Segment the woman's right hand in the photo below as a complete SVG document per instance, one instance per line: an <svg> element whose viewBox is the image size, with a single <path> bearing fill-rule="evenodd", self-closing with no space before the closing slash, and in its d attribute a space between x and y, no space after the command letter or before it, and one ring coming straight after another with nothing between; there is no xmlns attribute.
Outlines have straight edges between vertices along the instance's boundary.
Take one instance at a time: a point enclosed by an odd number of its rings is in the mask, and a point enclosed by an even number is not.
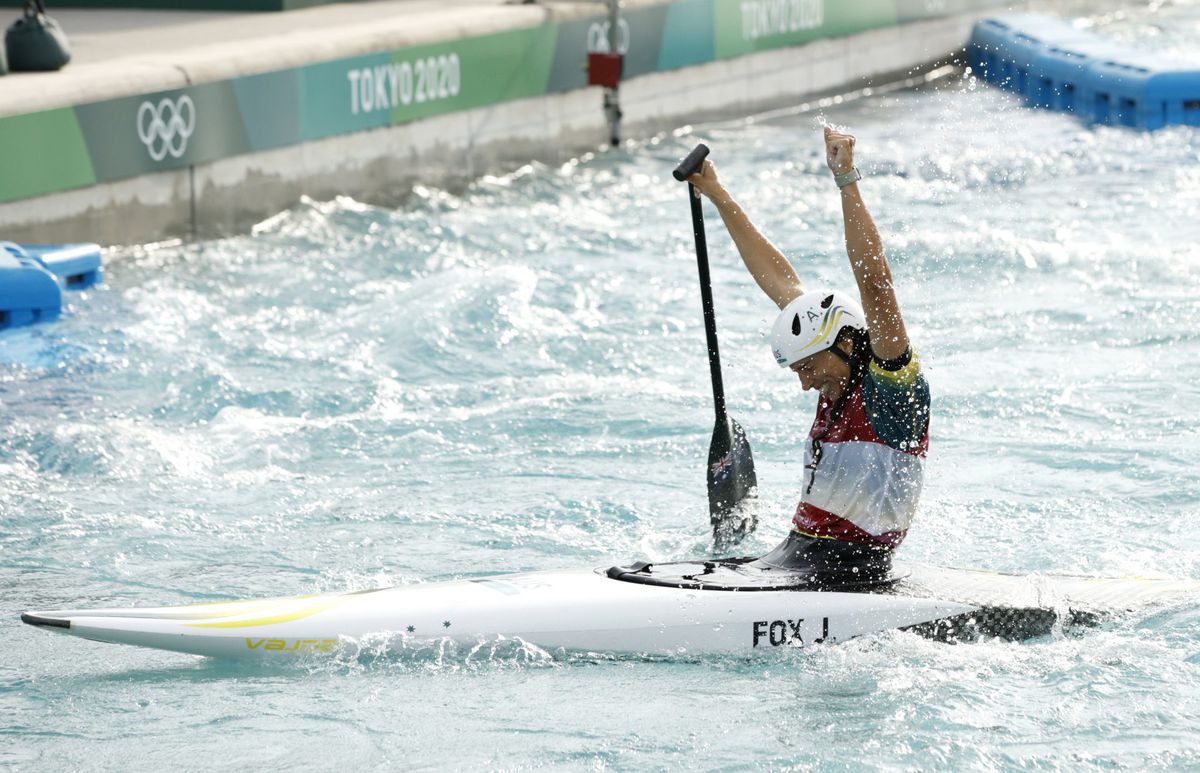
<svg viewBox="0 0 1200 773"><path fill-rule="evenodd" d="M712 200L716 195L723 193L724 190L718 178L716 167L710 160L706 159L699 172L688 177L688 181L700 192Z"/></svg>

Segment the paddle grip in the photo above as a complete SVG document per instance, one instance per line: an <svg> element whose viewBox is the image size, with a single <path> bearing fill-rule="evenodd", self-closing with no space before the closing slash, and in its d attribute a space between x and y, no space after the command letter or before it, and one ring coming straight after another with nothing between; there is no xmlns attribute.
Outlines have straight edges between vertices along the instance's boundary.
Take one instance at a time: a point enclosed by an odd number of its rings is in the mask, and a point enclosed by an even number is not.
<svg viewBox="0 0 1200 773"><path fill-rule="evenodd" d="M673 172L674 178L678 181L685 181L690 176L699 172L704 161L710 151L708 147L701 142L684 158Z"/></svg>

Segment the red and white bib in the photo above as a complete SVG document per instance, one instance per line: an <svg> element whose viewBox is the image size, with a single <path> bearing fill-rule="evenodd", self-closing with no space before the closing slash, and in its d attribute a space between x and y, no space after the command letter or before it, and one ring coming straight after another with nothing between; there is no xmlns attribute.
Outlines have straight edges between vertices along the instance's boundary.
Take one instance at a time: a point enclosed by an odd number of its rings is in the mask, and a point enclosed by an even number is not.
<svg viewBox="0 0 1200 773"><path fill-rule="evenodd" d="M924 463L928 447L930 393L914 351L907 364L894 372L874 360L826 434L833 406L821 397L805 457L805 492L792 522L796 530L806 535L862 544L879 544L894 548L901 543L913 519L923 484ZM823 435L819 462L811 441Z"/></svg>

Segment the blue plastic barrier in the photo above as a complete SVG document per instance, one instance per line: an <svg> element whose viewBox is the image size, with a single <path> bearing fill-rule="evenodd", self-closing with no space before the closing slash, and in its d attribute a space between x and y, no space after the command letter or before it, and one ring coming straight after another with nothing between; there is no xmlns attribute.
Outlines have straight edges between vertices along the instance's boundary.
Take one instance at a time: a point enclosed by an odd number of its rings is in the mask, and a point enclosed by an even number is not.
<svg viewBox="0 0 1200 773"><path fill-rule="evenodd" d="M0 318L0 330L54 319L59 316L62 300L62 291L57 278L38 261L30 256L17 245L10 242L0 242Z"/></svg>
<svg viewBox="0 0 1200 773"><path fill-rule="evenodd" d="M1170 125L1200 126L1200 68L1156 54L1139 51L1120 43L1077 29L1065 20L1038 14L1010 14L978 21L967 47L968 62L984 81L1021 94L1031 106L1074 112L1086 121L1150 130Z"/></svg>
<svg viewBox="0 0 1200 773"><path fill-rule="evenodd" d="M86 289L99 282L102 276L100 247L95 244L82 243L78 244L26 244L20 245L28 254L43 263L43 265L57 276L65 289L78 290Z"/></svg>
<svg viewBox="0 0 1200 773"><path fill-rule="evenodd" d="M93 244L49 245L23 245L0 241L0 330L56 319L61 312L63 288L79 290L92 286L102 278L100 248Z"/></svg>

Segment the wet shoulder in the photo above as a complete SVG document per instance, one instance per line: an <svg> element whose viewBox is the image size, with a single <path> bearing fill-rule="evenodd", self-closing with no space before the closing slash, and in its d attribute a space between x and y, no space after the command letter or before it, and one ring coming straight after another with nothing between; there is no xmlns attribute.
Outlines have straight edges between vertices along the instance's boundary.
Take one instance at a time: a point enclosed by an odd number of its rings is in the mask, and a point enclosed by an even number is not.
<svg viewBox="0 0 1200 773"><path fill-rule="evenodd" d="M920 359L916 351L911 349L904 356L886 362L873 358L863 382L863 398L865 411L873 430L888 445L902 451L914 450L920 446L927 431L930 411L930 389L921 368Z"/></svg>

